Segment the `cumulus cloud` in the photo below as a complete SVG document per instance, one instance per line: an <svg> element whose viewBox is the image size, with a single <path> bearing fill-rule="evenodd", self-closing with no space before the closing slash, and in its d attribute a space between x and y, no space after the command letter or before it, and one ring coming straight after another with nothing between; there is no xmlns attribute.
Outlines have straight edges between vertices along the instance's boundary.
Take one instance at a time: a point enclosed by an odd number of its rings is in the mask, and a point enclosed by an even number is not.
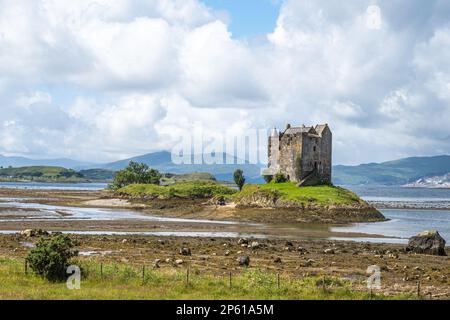
<svg viewBox="0 0 450 320"><path fill-rule="evenodd" d="M209 135L231 128L237 133L252 128L268 128L293 124L330 123L335 139L335 162L354 163L386 160L404 156L450 153L450 128L447 123L450 118L450 23L450 3L441 0L421 1L380 0L375 1L286 0L281 7L277 24L264 41L239 40L232 37L223 14L205 6L200 0L79 0L0 0L0 153L39 157L62 156L94 161L105 161L162 149L170 149L183 136L202 126Z"/></svg>

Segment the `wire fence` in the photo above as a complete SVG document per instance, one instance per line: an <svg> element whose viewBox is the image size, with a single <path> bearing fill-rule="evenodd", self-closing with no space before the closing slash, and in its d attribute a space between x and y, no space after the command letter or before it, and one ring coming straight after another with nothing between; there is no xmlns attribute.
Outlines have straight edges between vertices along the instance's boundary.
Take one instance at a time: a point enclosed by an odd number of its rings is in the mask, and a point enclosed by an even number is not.
<svg viewBox="0 0 450 320"><path fill-rule="evenodd" d="M102 262L96 263L91 262L80 264L82 272L81 279L93 279L102 281L113 280L119 280L125 283L139 281L142 286L151 283L158 283L158 280L162 281L166 281L168 277L173 281L184 284L188 288L196 284L196 281L200 281L204 280L208 277L197 270L193 271L190 266L186 266L182 269L179 268L173 269L173 275L169 277L166 273L163 277L155 272L159 267L144 265L124 265L113 263L106 264ZM284 276L279 273L273 274L264 272L263 276L264 280L258 279L258 275L256 275L254 281L250 281L255 286L259 285L271 290L286 290L294 288L293 283L296 281L311 279L311 277L302 277L290 275ZM217 284L230 289L237 288L242 288L243 274L251 269L244 269L240 272L235 272L231 271L223 272L221 276L212 277L217 280ZM332 294L334 290L342 289L342 283L338 278L323 276L319 277L315 276L313 283L318 291L324 295L328 295ZM345 282L345 287L353 291L367 294L369 299L377 299L381 297L382 290L374 290L373 288L365 289L367 285L365 280ZM432 292L423 292L421 280L418 280L413 293L410 289L402 294L408 294L418 299L433 299ZM23 270L16 270L16 272L28 275L34 274L26 260L23 260Z"/></svg>

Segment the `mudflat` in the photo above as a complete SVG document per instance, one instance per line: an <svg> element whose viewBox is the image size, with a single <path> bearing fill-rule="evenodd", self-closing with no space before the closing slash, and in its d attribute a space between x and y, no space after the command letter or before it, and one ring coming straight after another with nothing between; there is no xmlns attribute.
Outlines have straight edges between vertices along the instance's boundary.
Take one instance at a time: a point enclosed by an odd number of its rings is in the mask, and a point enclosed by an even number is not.
<svg viewBox="0 0 450 320"><path fill-rule="evenodd" d="M445 257L418 255L406 253L402 245L368 244L352 242L316 240L248 239L248 246L237 239L223 238L131 236L79 235L70 236L75 240L82 259L98 262L111 263L124 263L137 267L145 265L151 268L157 258L159 268L167 271L190 267L192 273L207 274L223 278L230 272L236 274L248 269L238 265L236 259L241 256L250 256L250 269L257 269L273 274L279 273L284 281L315 276L335 277L351 282L353 290L367 292L366 282L368 277L367 268L373 265L380 266L382 285L377 292L388 296L407 294L414 295L420 279L421 293L425 298L442 299L450 299L450 257ZM0 256L23 259L37 238L26 238L17 234L0 236ZM180 255L180 248L190 248L191 256ZM182 264L177 264L175 260L183 260Z"/></svg>
<svg viewBox="0 0 450 320"><path fill-rule="evenodd" d="M96 232L100 234L71 234L77 243L77 248L82 255L78 258L101 262L124 263L137 266L144 265L153 265L155 260L159 258L161 268L170 270L188 267L196 272L220 276L224 276L229 272L240 273L243 269L235 260L240 256L250 256L250 268L281 274L284 279L289 279L314 276L331 276L351 281L353 290L366 291L367 267L375 265L380 268L382 280L381 293L387 295L414 294L420 280L421 294L436 299L450 299L450 258L407 253L404 245L384 244L373 244L345 241L332 241L327 238L337 235L330 232L328 224L286 223L281 218L276 225L270 218L256 223L252 222L256 214L264 214L264 209L243 210L241 219L235 219L237 214L230 214L235 206L212 206L203 201L184 200L177 203L163 201L151 204L113 198L108 191L81 191L0 189L0 197L5 201L13 200L22 203L84 208L104 208L113 210L128 210L145 216L185 219L180 221L167 219L127 219L113 220L69 219L61 213L61 219L27 220L19 219L30 214L30 208L23 212L6 203L0 213L0 230L12 230L12 234L0 234L0 256L17 259L23 259L39 238L27 238L14 231L33 228L55 231L83 231ZM108 231L119 232L166 232L166 235L105 235L100 233ZM208 232L212 236L184 236L182 232ZM179 255L180 249L186 247L191 250L192 256ZM366 236L362 234L339 234L348 237ZM179 232L178 236L167 236L170 232ZM219 235L224 232L233 234L229 237ZM183 264L174 263L182 258ZM212 219L211 223L199 219ZM12 213L16 219L11 220ZM246 241L238 240L247 237Z"/></svg>

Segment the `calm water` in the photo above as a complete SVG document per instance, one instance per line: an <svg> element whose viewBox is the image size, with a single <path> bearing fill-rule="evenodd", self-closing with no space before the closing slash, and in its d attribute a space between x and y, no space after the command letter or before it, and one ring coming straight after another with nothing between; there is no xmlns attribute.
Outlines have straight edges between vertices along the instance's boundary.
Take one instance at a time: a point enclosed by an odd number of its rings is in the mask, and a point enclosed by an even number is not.
<svg viewBox="0 0 450 320"><path fill-rule="evenodd" d="M389 239L388 242L405 242L404 240L420 232L427 230L438 230L442 237L450 244L450 210L431 210L409 209L379 209L390 221L374 223L362 223L356 224L346 227L338 227L332 228L333 231L340 232L356 232L400 238L404 241L397 239ZM446 203L450 202L450 189L405 188L397 187L375 187L359 186L357 187L348 187L364 199L375 204L378 202L398 202L406 204L412 203L433 204Z"/></svg>
<svg viewBox="0 0 450 320"><path fill-rule="evenodd" d="M391 209L379 209L390 221L375 223L361 223L343 227L334 227L331 231L340 232L349 232L364 233L370 235L381 235L389 238L380 239L368 237L364 238L339 238L350 240L377 242L405 243L408 238L424 230L438 230L443 237L450 243L450 210ZM235 224L231 221L214 222L216 221L183 219L146 216L130 210L116 210L89 208L75 208L52 206L30 203L22 203L20 199L9 199L3 198L0 206L11 206L24 209L34 208L37 212L28 212L25 220L49 220L53 219L76 220L108 220L133 219L180 222ZM346 186L365 200L377 204L382 203L413 204L427 207L449 207L450 201L450 189L403 188L399 187L359 186ZM108 184L101 183L64 184L39 183L0 183L0 187L31 189L94 190L104 189ZM5 212L2 221L9 221L17 219L12 211L10 220ZM218 236L217 234L207 233L198 236ZM222 235L232 237L240 235L237 233ZM181 231L180 236L193 236L193 234L187 234ZM24 217L17 220L24 220Z"/></svg>
<svg viewBox="0 0 450 320"><path fill-rule="evenodd" d="M101 190L107 187L107 183L50 183L28 182L0 182L0 188L7 188L30 189L35 189L64 190Z"/></svg>
<svg viewBox="0 0 450 320"><path fill-rule="evenodd" d="M441 189L419 188L388 187L380 186L342 186L353 191L365 200L370 201L415 201L419 202L438 201L450 201L450 189Z"/></svg>
<svg viewBox="0 0 450 320"><path fill-rule="evenodd" d="M15 222L61 220L83 220L100 221L135 220L169 222L192 223L216 224L225 225L231 225L242 224L232 221L218 221L202 219L187 219L166 217L143 214L137 211L122 209L84 208L86 207L70 207L24 202L20 202L21 198L0 198L0 207L8 208L27 209L26 214L22 217L17 217L18 213L14 210L3 212L0 221ZM244 225L257 225L255 224L241 223Z"/></svg>
<svg viewBox="0 0 450 320"><path fill-rule="evenodd" d="M127 232L105 231L78 231L60 231L64 234L89 235L105 235L128 236L150 236L173 237L189 237L212 238L240 238L242 237L252 239L263 239L267 237L259 234L250 234L238 232L224 232L182 231L173 231L151 232ZM0 234L14 234L20 231L18 230L0 230ZM22 243L23 246L32 246L32 243Z"/></svg>

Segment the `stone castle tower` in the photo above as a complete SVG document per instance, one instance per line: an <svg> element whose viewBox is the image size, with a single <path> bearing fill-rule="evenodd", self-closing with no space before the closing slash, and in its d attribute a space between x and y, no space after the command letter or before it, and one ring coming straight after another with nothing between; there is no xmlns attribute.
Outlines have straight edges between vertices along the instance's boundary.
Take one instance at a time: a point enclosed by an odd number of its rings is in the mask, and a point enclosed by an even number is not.
<svg viewBox="0 0 450 320"><path fill-rule="evenodd" d="M313 127L300 126L302 127L292 127L288 124L283 133L274 128L268 140L268 150L269 158L268 169L264 170L263 175L271 177L278 173L284 174L287 179L291 181L296 182L303 186L326 184L331 184L332 160L332 134L329 126L326 124Z"/></svg>

